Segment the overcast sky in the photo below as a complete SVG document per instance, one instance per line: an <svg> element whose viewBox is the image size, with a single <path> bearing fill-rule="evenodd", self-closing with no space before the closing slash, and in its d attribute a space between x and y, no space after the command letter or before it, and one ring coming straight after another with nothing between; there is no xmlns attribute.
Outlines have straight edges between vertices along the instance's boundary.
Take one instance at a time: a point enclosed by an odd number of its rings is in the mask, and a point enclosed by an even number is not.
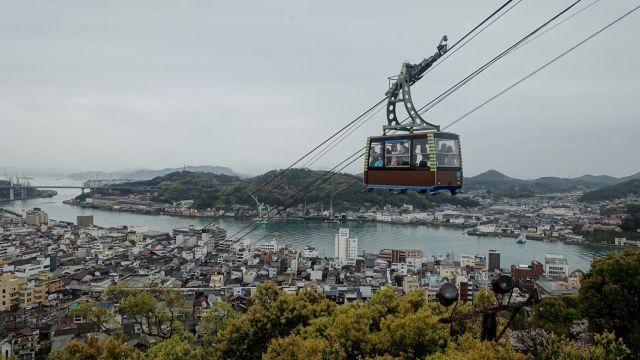
<svg viewBox="0 0 640 360"><path fill-rule="evenodd" d="M77 1L0 1L0 166L58 169L64 171L178 167L184 164L228 166L241 173L255 174L288 165L381 98L387 87L386 77L397 74L404 59L415 63L432 54L442 34L448 34L451 44L505 2L501 1L149 1ZM640 136L640 50L637 45L640 23L640 10L596 38L450 129L461 134L465 174L472 175L493 168L515 177L575 176L587 173L623 176L639 171ZM427 114L428 120L443 126L638 4L635 0L603 0L496 64ZM413 87L415 105L421 106L574 1L561 0L523 0L517 6ZM365 144L366 135L380 135L385 119L382 111L313 167L329 168ZM348 170L359 173L363 165L359 162ZM576 11L594 1L583 0Z"/></svg>

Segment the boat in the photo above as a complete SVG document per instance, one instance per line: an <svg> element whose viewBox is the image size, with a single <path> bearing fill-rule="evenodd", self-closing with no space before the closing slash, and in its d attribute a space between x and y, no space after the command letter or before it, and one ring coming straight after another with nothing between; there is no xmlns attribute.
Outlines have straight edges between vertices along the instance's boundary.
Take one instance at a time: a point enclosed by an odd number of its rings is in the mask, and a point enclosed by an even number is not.
<svg viewBox="0 0 640 360"><path fill-rule="evenodd" d="M526 242L526 236L525 232L521 232L516 242L518 244L525 244Z"/></svg>

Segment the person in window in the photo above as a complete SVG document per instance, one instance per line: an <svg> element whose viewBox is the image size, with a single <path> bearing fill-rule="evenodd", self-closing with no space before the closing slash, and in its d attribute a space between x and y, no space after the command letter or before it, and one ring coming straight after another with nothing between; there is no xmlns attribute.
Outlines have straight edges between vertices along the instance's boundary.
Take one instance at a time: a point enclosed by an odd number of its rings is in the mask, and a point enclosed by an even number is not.
<svg viewBox="0 0 640 360"><path fill-rule="evenodd" d="M377 168L385 167L384 166L384 164L381 157L379 156L375 161L373 166Z"/></svg>
<svg viewBox="0 0 640 360"><path fill-rule="evenodd" d="M426 145L422 145L421 147L420 144L416 150L419 151L420 160L418 163L418 167L421 168L427 168L428 166L428 150Z"/></svg>
<svg viewBox="0 0 640 360"><path fill-rule="evenodd" d="M392 155L393 154L391 162L391 166L400 166L400 156L399 156L401 152L400 146L399 144L395 144L394 143Z"/></svg>

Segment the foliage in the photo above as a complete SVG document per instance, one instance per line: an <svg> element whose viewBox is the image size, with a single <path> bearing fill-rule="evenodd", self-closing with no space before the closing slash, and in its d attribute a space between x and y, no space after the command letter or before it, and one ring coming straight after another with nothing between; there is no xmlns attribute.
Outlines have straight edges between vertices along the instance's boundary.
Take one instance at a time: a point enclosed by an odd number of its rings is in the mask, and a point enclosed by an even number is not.
<svg viewBox="0 0 640 360"><path fill-rule="evenodd" d="M591 270L584 275L579 295L582 313L588 318L591 329L595 332L609 331L624 339L625 344L635 353L640 353L640 251L634 250L626 250L623 255L610 254L603 258L593 262Z"/></svg>
<svg viewBox="0 0 640 360"><path fill-rule="evenodd" d="M563 297L550 297L544 299L533 307L533 314L531 322L534 327L543 329L549 332L555 333L556 335L568 337L570 335L572 326L575 321L580 319L581 315L578 308L579 302L575 296L567 296Z"/></svg>
<svg viewBox="0 0 640 360"><path fill-rule="evenodd" d="M51 353L48 358L50 360L122 360L126 359L141 360L146 357L134 348L129 347L121 341L113 337L109 337L104 341L98 341L95 336L90 336L84 344L74 339L67 343L61 348Z"/></svg>
<svg viewBox="0 0 640 360"><path fill-rule="evenodd" d="M314 291L303 291L295 295L286 294L273 283L269 282L258 287L253 299L253 304L246 313L229 321L227 325L222 331L218 332L217 341L214 348L215 357L221 359L251 359L260 358L267 349L269 342L277 338L287 336L296 329L308 325L311 320L330 314L335 310L335 305L327 300L321 295Z"/></svg>
<svg viewBox="0 0 640 360"><path fill-rule="evenodd" d="M69 313L72 317L77 315L82 316L83 320L91 323L100 331L107 333L116 325L116 319L113 313L108 310L101 307L94 303L88 302L84 302L74 308L70 309Z"/></svg>
<svg viewBox="0 0 640 360"><path fill-rule="evenodd" d="M118 308L118 312L125 317L140 326L142 333L148 336L157 337L164 339L171 338L174 334L174 326L177 320L189 317L191 313L191 307L180 292L172 291L168 289L161 288L157 288L147 291L130 288L125 284L117 284L109 287L105 293L105 296L120 303Z"/></svg>
<svg viewBox="0 0 640 360"><path fill-rule="evenodd" d="M313 183L312 190L305 197L308 206L318 208L328 205L332 198L335 209L357 209L367 207L391 205L398 207L404 204L410 204L421 209L430 208L438 204L447 203L463 206L477 206L478 203L468 198L454 197L445 194L428 198L415 192L390 197L382 192L363 193L362 179L346 173L336 174L326 181L331 176L325 171L317 171L306 169L291 169L286 173L261 189L259 200L272 206L299 205L291 202L300 197L315 179L323 179ZM254 200L249 196L253 191L274 177L281 170L274 170L259 176L244 180L231 176L208 173L197 173L185 171L173 173L146 181L127 183L127 185L146 186L162 186L153 196L154 201L169 203L187 199L195 200L194 207L198 209L215 208L228 208L236 204L255 206ZM113 190L123 195L147 190L130 190Z"/></svg>
<svg viewBox="0 0 640 360"><path fill-rule="evenodd" d="M633 179L609 186L608 186L595 190L583 194L580 200L586 202L592 202L612 200L626 197L630 195L640 195L640 179Z"/></svg>
<svg viewBox="0 0 640 360"><path fill-rule="evenodd" d="M152 347L145 353L146 359L151 360L206 360L204 348L193 345L194 339L193 335L188 333L181 335L174 335L168 339L160 342Z"/></svg>
<svg viewBox="0 0 640 360"><path fill-rule="evenodd" d="M498 344L491 342L481 341L474 337L470 334L466 334L453 343L442 353L438 353L425 358L431 360L493 360L526 360L527 356L519 353L508 343L502 342Z"/></svg>
<svg viewBox="0 0 640 360"><path fill-rule="evenodd" d="M419 358L440 351L446 347L449 340L449 327L438 322L439 316L434 312L433 307L427 303L424 291L417 290L398 298L393 287L386 287L377 292L372 299L365 303L342 306L331 314L311 321L310 325L283 339L271 343L267 353L269 358L275 358L275 354L286 354L291 358L304 358L307 350L322 347L322 354L330 354L329 358L344 359L366 358L386 355L401 358Z"/></svg>
<svg viewBox="0 0 640 360"><path fill-rule="evenodd" d="M229 322L238 317L238 315L230 304L225 302L220 302L213 305L209 308L208 313L203 318L198 325L199 329L203 334L203 344L206 346L213 346L217 339L219 333L226 327Z"/></svg>
<svg viewBox="0 0 640 360"><path fill-rule="evenodd" d="M625 345L622 339L617 339L614 334L605 332L604 334L596 335L592 344L577 344L564 337L558 336L554 334L540 336L529 343L526 350L534 359L547 360L618 360L622 359L629 354L629 350Z"/></svg>

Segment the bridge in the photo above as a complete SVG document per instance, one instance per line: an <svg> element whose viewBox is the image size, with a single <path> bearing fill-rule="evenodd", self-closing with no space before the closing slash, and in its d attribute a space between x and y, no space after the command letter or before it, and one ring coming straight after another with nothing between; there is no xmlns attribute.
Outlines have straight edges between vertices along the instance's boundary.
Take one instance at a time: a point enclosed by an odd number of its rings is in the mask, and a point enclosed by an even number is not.
<svg viewBox="0 0 640 360"><path fill-rule="evenodd" d="M128 189L132 190L139 189L157 189L163 186L147 186L135 185L131 186L123 185L107 185L97 186L75 185L30 185L32 184L24 185L19 183L15 184L13 182L9 185L0 185L0 189L10 189L10 195L9 200L15 200L15 196L16 190L20 191L21 199L27 199L26 192L29 189L80 189L84 195L85 189L89 189L89 191L104 189L110 189L119 190Z"/></svg>

